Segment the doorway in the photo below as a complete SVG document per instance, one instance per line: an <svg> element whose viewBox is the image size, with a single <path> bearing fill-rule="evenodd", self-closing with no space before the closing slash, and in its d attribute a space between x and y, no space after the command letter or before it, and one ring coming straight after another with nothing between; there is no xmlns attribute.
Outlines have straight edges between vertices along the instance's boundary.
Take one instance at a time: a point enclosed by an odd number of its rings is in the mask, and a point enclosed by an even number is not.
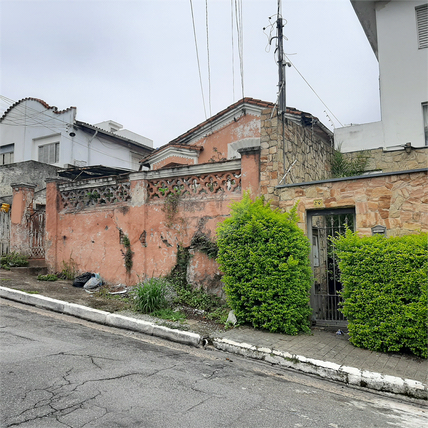
<svg viewBox="0 0 428 428"><path fill-rule="evenodd" d="M334 244L330 238L345 234L346 229L355 230L355 208L342 209L311 211L307 211L308 231L308 237L311 243L311 261L314 277L314 283L311 292L311 306L313 310L313 320L317 325L326 326L346 326L346 319L339 310L342 300L340 293L342 287L337 260L334 253Z"/></svg>

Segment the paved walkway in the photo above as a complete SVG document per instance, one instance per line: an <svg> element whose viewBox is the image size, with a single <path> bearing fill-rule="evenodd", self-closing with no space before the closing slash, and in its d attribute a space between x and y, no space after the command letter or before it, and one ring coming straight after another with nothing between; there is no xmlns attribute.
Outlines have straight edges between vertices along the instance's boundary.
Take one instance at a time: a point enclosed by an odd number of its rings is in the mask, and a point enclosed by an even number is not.
<svg viewBox="0 0 428 428"><path fill-rule="evenodd" d="M376 372L381 374L419 381L426 385L428 384L428 360L397 353L385 354L355 347L348 340L349 335L338 335L334 332L314 328L311 335L287 336L287 335L264 332L247 327L240 327L221 333L217 333L217 337L250 344L260 347L264 347L302 356L313 359L332 362L342 366L354 367L364 371Z"/></svg>

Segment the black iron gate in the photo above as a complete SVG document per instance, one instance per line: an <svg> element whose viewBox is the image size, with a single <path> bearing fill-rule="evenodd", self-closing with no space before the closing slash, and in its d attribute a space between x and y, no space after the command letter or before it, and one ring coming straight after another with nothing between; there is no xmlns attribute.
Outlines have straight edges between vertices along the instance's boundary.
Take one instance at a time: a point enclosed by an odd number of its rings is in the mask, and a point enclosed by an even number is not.
<svg viewBox="0 0 428 428"><path fill-rule="evenodd" d="M314 283L311 294L311 304L313 311L313 318L317 325L323 325L342 326L346 325L346 320L343 315L339 310L341 301L340 293L342 286L340 281L338 265L334 252L334 244L329 238L344 234L347 228L354 231L355 227L355 210L351 208L349 209L343 209L312 211L308 212L308 236L312 244L311 251L311 259L314 276Z"/></svg>

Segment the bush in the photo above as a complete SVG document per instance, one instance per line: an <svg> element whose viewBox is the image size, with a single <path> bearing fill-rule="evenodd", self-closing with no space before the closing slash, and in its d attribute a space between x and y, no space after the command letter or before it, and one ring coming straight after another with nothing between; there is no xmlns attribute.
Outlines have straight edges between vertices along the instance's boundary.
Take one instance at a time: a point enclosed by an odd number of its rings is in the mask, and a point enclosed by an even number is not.
<svg viewBox="0 0 428 428"><path fill-rule="evenodd" d="M133 293L136 310L145 313L151 313L158 310L167 308L170 304L173 293L171 284L165 278L150 278L139 284L134 288Z"/></svg>
<svg viewBox="0 0 428 428"><path fill-rule="evenodd" d="M1 256L0 262L2 268L17 267L25 267L29 264L27 256L20 254L16 252L12 252Z"/></svg>
<svg viewBox="0 0 428 428"><path fill-rule="evenodd" d="M342 312L347 317L351 343L356 346L383 352L411 351L416 355L427 358L427 271L428 267L427 234L422 234L387 238L378 236L368 237L360 237L355 233L348 231L345 236L334 239L343 286L342 295L344 299Z"/></svg>
<svg viewBox="0 0 428 428"><path fill-rule="evenodd" d="M311 309L309 305L309 293L311 286L311 273L309 257L309 242L297 225L296 206L289 214L274 210L260 197L253 203L247 193L242 200L232 205L231 215L217 228L219 253L218 261L224 274L223 280L228 303L235 312L239 322L248 322L257 327L294 335L300 332L309 332Z"/></svg>

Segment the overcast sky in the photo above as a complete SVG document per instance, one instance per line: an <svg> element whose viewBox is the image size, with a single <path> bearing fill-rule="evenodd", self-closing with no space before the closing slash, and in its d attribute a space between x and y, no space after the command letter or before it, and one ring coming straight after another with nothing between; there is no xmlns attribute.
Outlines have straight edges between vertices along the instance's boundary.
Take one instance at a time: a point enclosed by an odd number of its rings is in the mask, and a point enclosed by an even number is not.
<svg viewBox="0 0 428 428"><path fill-rule="evenodd" d="M28 97L40 98L61 110L73 106L77 107L77 119L92 124L110 119L120 123L126 128L154 140L154 147L163 145L206 119L199 78L190 0L27 0L0 0L1 56L0 75L1 113L13 102ZM297 72L301 73L332 112L327 112L336 127L340 126L333 115L343 124L372 122L380 120L378 79L378 63L355 14L349 0L282 0L282 14L286 20L284 49L295 67L287 68L287 105L311 113L332 129L325 107ZM242 97L236 21L232 38L231 5L235 0L208 0L208 29L209 49L207 51L206 0L192 0L207 118L217 113ZM273 49L267 52L268 40L262 28L269 25L269 17L277 13L277 0L242 0L244 96L276 102L278 74Z"/></svg>

